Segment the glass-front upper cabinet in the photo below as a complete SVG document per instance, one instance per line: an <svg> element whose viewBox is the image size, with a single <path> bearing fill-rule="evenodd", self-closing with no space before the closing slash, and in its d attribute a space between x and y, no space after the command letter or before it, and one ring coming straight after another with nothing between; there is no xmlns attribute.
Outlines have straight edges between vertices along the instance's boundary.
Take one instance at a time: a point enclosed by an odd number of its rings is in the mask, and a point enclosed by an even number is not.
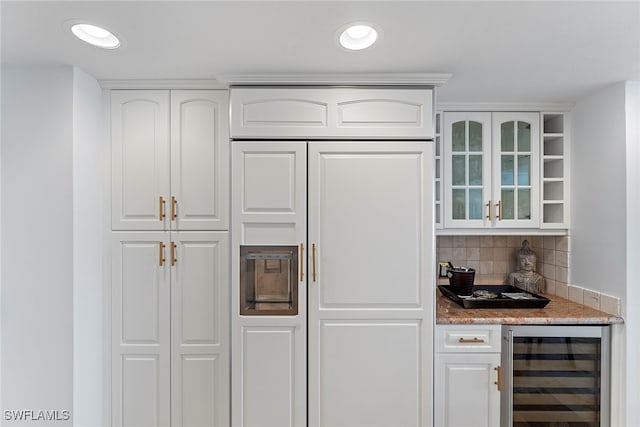
<svg viewBox="0 0 640 427"><path fill-rule="evenodd" d="M473 228L496 227L506 228L539 227L538 173L539 169L539 113L445 112L443 121L444 161L444 187L443 196L445 228Z"/></svg>
<svg viewBox="0 0 640 427"><path fill-rule="evenodd" d="M494 209L493 213L494 225L498 227L539 227L539 147L540 143L539 126L539 113L492 113L494 145L493 143L493 162L494 166L493 187Z"/></svg>
<svg viewBox="0 0 640 427"><path fill-rule="evenodd" d="M487 223L488 208L484 206L491 197L491 113L473 113L445 112L444 117L443 129L444 137L444 227L484 227Z"/></svg>

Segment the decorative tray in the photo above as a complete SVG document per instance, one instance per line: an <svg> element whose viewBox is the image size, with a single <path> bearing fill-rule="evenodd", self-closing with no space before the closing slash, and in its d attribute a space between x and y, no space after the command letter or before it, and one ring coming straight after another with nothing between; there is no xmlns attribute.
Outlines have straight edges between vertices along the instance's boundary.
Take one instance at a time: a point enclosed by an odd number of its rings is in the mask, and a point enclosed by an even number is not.
<svg viewBox="0 0 640 427"><path fill-rule="evenodd" d="M452 291L450 286L446 285L439 285L438 287L441 293L464 308L541 308L546 306L550 301L548 298L528 292L516 287L508 285L473 285L472 295L466 296L458 295Z"/></svg>

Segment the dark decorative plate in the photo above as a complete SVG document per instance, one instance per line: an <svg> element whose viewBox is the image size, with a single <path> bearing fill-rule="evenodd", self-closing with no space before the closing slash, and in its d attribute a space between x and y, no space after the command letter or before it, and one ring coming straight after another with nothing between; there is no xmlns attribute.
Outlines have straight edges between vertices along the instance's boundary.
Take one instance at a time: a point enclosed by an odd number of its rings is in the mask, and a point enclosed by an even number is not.
<svg viewBox="0 0 640 427"><path fill-rule="evenodd" d="M444 285L439 285L438 288L443 295L465 308L544 308L550 301L548 298L528 292L513 286L505 285L473 285L473 295L465 296L458 295L451 290L450 286Z"/></svg>

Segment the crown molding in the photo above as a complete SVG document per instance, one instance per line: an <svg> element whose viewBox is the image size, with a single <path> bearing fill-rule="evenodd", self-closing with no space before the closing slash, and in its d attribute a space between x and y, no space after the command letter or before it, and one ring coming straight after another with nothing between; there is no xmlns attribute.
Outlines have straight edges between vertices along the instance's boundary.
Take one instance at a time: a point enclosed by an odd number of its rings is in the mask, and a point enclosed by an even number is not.
<svg viewBox="0 0 640 427"><path fill-rule="evenodd" d="M436 110L439 111L534 111L557 112L568 112L572 110L575 104L571 103L524 103L526 102L512 103L506 102L502 103L498 102L436 102Z"/></svg>
<svg viewBox="0 0 640 427"><path fill-rule="evenodd" d="M299 74L291 73L289 74L231 74L219 76L219 81L232 85L246 86L251 85L276 85L280 86L295 85L317 85L322 86L326 85L337 86L341 85L366 86L440 86L445 83L451 78L452 74L440 73L337 73Z"/></svg>
<svg viewBox="0 0 640 427"><path fill-rule="evenodd" d="M245 86L267 86L271 85L278 86L338 86L342 85L361 86L441 86L451 78L452 74L438 73L356 73L300 74L291 73L287 74L235 74L223 75L216 79L134 79L112 80L99 80L100 86L104 89L225 89L232 85Z"/></svg>
<svg viewBox="0 0 640 427"><path fill-rule="evenodd" d="M160 79L133 79L129 80L99 80L100 86L104 89L228 89L228 86L214 79Z"/></svg>

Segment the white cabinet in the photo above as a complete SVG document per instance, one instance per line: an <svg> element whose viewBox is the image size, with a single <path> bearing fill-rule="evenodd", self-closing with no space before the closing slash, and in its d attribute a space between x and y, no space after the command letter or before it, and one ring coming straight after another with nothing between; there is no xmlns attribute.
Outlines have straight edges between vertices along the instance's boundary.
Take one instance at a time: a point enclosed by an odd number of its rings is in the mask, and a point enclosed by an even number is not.
<svg viewBox="0 0 640 427"><path fill-rule="evenodd" d="M234 141L232 149L233 188L232 295L232 340L236 363L232 375L232 423L239 426L280 426L284 425L349 426L430 425L432 418L432 350L431 329L433 313L433 185L432 142L246 142ZM239 314L239 253L241 245L302 245L301 274L296 280L301 301L297 314L292 316L244 316Z"/></svg>
<svg viewBox="0 0 640 427"><path fill-rule="evenodd" d="M569 209L569 114L561 112L446 112L436 114L436 223L441 233L457 232L462 233L478 230L504 232L511 230L564 230L568 229Z"/></svg>
<svg viewBox="0 0 640 427"><path fill-rule="evenodd" d="M500 427L500 325L436 325L434 376L434 425L441 427Z"/></svg>
<svg viewBox="0 0 640 427"><path fill-rule="evenodd" d="M230 359L228 289L228 115L227 90L112 90L110 94L111 109L112 185L111 209L112 213L111 358L112 424L118 426L223 426L229 424Z"/></svg>
<svg viewBox="0 0 640 427"><path fill-rule="evenodd" d="M112 233L112 246L111 329L112 333L111 354L112 426L170 426L170 281L165 249L169 244L164 233L152 232Z"/></svg>
<svg viewBox="0 0 640 427"><path fill-rule="evenodd" d="M111 94L112 184L112 230L228 230L228 91L215 90L115 90Z"/></svg>
<svg viewBox="0 0 640 427"><path fill-rule="evenodd" d="M111 98L112 202L112 230L162 230L166 229L165 211L166 199L170 194L170 172L169 114L170 104L169 91L111 91Z"/></svg>
<svg viewBox="0 0 640 427"><path fill-rule="evenodd" d="M232 210L233 214L232 245L232 293L231 297L233 366L232 371L232 426L261 427L306 426L306 354L307 332L306 299L308 267L304 256L308 250L306 243L307 221L306 179L307 147L304 142L232 142ZM303 246L299 254L301 275L292 280L298 287L298 313L290 316L252 316L240 315L240 246L276 245Z"/></svg>
<svg viewBox="0 0 640 427"><path fill-rule="evenodd" d="M539 181L540 113L444 112L444 228L540 228L540 210Z"/></svg>
<svg viewBox="0 0 640 427"><path fill-rule="evenodd" d="M542 174L542 227L547 228L568 228L568 219L570 215L568 193L569 195L569 115L562 113L549 113L542 113Z"/></svg>
<svg viewBox="0 0 640 427"><path fill-rule="evenodd" d="M239 87L231 89L231 136L235 139L260 138L280 139L311 138L405 139L433 139L433 90L429 88L368 88L358 87L342 88L330 87L282 88Z"/></svg>
<svg viewBox="0 0 640 427"><path fill-rule="evenodd" d="M229 370L227 263L228 257L227 232L113 232L112 237L112 353L112 426L220 426L229 424L228 398Z"/></svg>
<svg viewBox="0 0 640 427"><path fill-rule="evenodd" d="M445 112L443 120L444 136L444 192L443 196L444 208L444 226L448 228L459 227L483 227L492 225L493 221L489 219L489 209L493 209L491 182L492 141L491 136L491 113L457 113Z"/></svg>

